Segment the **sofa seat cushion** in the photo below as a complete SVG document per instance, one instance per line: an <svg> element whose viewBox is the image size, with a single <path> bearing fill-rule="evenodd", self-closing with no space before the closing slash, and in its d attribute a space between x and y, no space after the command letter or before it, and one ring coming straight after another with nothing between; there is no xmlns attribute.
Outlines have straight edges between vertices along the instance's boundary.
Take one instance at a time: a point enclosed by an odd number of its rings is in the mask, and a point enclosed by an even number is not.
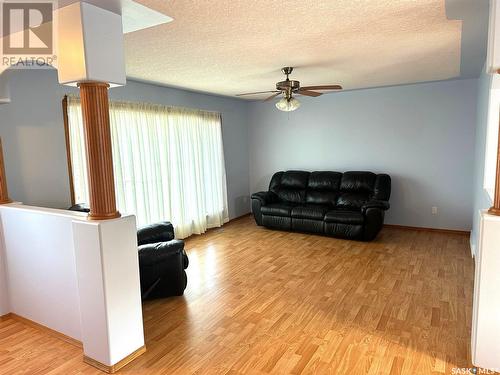
<svg viewBox="0 0 500 375"><path fill-rule="evenodd" d="M291 216L291 212L293 208L295 205L288 203L280 202L282 203L274 203L262 206L261 211L263 215L277 216L284 217L289 217Z"/></svg>
<svg viewBox="0 0 500 375"><path fill-rule="evenodd" d="M309 219L316 220L323 220L325 213L332 208L324 205L310 205L302 205L293 207L291 214L293 218Z"/></svg>
<svg viewBox="0 0 500 375"><path fill-rule="evenodd" d="M364 218L361 212L354 211L338 210L329 211L325 214L324 221L328 223L336 223L349 224L356 225L363 224Z"/></svg>

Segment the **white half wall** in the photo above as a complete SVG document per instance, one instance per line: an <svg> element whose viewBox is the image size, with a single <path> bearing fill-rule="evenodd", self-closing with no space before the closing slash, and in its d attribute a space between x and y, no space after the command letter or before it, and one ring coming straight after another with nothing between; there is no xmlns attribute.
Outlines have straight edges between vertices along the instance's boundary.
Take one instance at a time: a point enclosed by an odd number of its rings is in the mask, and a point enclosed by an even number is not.
<svg viewBox="0 0 500 375"><path fill-rule="evenodd" d="M10 312L10 307L9 300L7 279L5 263L5 248L4 239L2 235L0 235L0 317L5 315ZM3 233L2 222L0 219L0 234Z"/></svg>
<svg viewBox="0 0 500 375"><path fill-rule="evenodd" d="M500 267L500 217L489 215L485 210L480 213L478 249L475 259L475 274L471 341L472 361L475 366L496 371L500 370L500 295L497 290L500 283L500 275L498 271Z"/></svg>
<svg viewBox="0 0 500 375"><path fill-rule="evenodd" d="M112 366L130 354L144 346L142 311L135 216L129 216L117 219L102 221L73 221L73 228L79 289L82 331L85 355L106 365Z"/></svg>
<svg viewBox="0 0 500 375"><path fill-rule="evenodd" d="M5 266L0 279L0 311L2 315L10 312L82 342L85 356L108 366L114 365L132 353L144 346L144 339L135 216L130 216L104 221L89 221L84 213L12 204L0 205L0 244L5 244L0 249L0 266Z"/></svg>
<svg viewBox="0 0 500 375"><path fill-rule="evenodd" d="M302 105L297 111L289 113L279 112L271 102L251 104L249 123L250 193L267 189L272 174L277 171L290 169L347 171L352 170L363 170L390 174L393 183L390 209L386 217L386 223L409 226L464 230L470 230L472 222L472 203L475 123L476 111L477 79L468 79L325 94L317 98L299 97ZM438 215L432 215L432 206L438 206Z"/></svg>
<svg viewBox="0 0 500 375"><path fill-rule="evenodd" d="M30 208L15 204L0 205L0 216L3 230L2 235L5 246L4 251L9 300L9 311L71 337L77 340L81 340L79 297L73 239L72 221L75 215L65 214L61 211L55 210Z"/></svg>

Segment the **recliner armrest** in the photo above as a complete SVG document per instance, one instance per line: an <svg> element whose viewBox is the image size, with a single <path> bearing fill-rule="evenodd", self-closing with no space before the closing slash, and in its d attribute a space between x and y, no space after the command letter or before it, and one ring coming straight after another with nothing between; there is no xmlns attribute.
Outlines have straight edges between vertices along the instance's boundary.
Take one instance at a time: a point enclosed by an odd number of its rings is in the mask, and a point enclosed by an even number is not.
<svg viewBox="0 0 500 375"><path fill-rule="evenodd" d="M263 191L256 193L252 194L251 199L256 199L260 201L262 205L264 205L276 202L278 199L277 195L270 191Z"/></svg>
<svg viewBox="0 0 500 375"><path fill-rule="evenodd" d="M187 262L185 258L187 258L184 251L184 241L180 240L173 240L166 242L162 242L150 244L140 245L138 250L139 254L139 261L141 266L145 266L152 265L167 261L173 258L178 257L182 257L182 261L184 264L184 268L187 268Z"/></svg>
<svg viewBox="0 0 500 375"><path fill-rule="evenodd" d="M163 297L175 295L182 295L187 284L187 276L185 270L188 266L188 258L184 250L184 241L180 240L174 240L167 242L162 242L150 244L146 244L139 247L139 269L142 299Z"/></svg>
<svg viewBox="0 0 500 375"><path fill-rule="evenodd" d="M389 202L385 201L377 200L372 200L366 203L361 207L361 210L364 214L368 208L378 208L385 211L386 209L387 211L390 207L390 206Z"/></svg>

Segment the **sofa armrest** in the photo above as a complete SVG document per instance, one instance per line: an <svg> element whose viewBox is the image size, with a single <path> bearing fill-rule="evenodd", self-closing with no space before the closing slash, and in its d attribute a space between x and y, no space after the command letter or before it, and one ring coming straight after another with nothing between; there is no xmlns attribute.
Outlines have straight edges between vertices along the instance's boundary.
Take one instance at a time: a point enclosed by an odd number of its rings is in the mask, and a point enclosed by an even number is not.
<svg viewBox="0 0 500 375"><path fill-rule="evenodd" d="M251 199L256 199L260 201L261 205L265 205L267 204L276 202L278 199L277 195L270 191L264 191L252 194Z"/></svg>
<svg viewBox="0 0 500 375"><path fill-rule="evenodd" d="M137 238L139 246L147 244L152 244L161 242L165 242L173 240L175 236L173 225L169 222L166 221L142 227L137 230Z"/></svg>
<svg viewBox="0 0 500 375"><path fill-rule="evenodd" d="M385 211L389 209L391 207L390 206L389 202L380 200L372 200L365 203L361 208L361 210L364 214L370 208L378 208Z"/></svg>
<svg viewBox="0 0 500 375"><path fill-rule="evenodd" d="M263 220L261 211L261 207L278 201L278 196L274 193L270 191L264 191L252 194L251 198L252 202L252 212L256 221L257 225L262 226L263 224Z"/></svg>

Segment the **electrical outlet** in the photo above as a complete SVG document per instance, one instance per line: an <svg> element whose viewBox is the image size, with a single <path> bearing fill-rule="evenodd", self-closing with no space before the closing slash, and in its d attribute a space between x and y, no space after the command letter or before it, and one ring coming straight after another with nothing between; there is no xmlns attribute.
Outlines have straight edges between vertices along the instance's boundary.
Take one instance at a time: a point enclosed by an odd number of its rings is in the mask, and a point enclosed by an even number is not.
<svg viewBox="0 0 500 375"><path fill-rule="evenodd" d="M434 206L432 208L432 215L438 215L438 207Z"/></svg>

